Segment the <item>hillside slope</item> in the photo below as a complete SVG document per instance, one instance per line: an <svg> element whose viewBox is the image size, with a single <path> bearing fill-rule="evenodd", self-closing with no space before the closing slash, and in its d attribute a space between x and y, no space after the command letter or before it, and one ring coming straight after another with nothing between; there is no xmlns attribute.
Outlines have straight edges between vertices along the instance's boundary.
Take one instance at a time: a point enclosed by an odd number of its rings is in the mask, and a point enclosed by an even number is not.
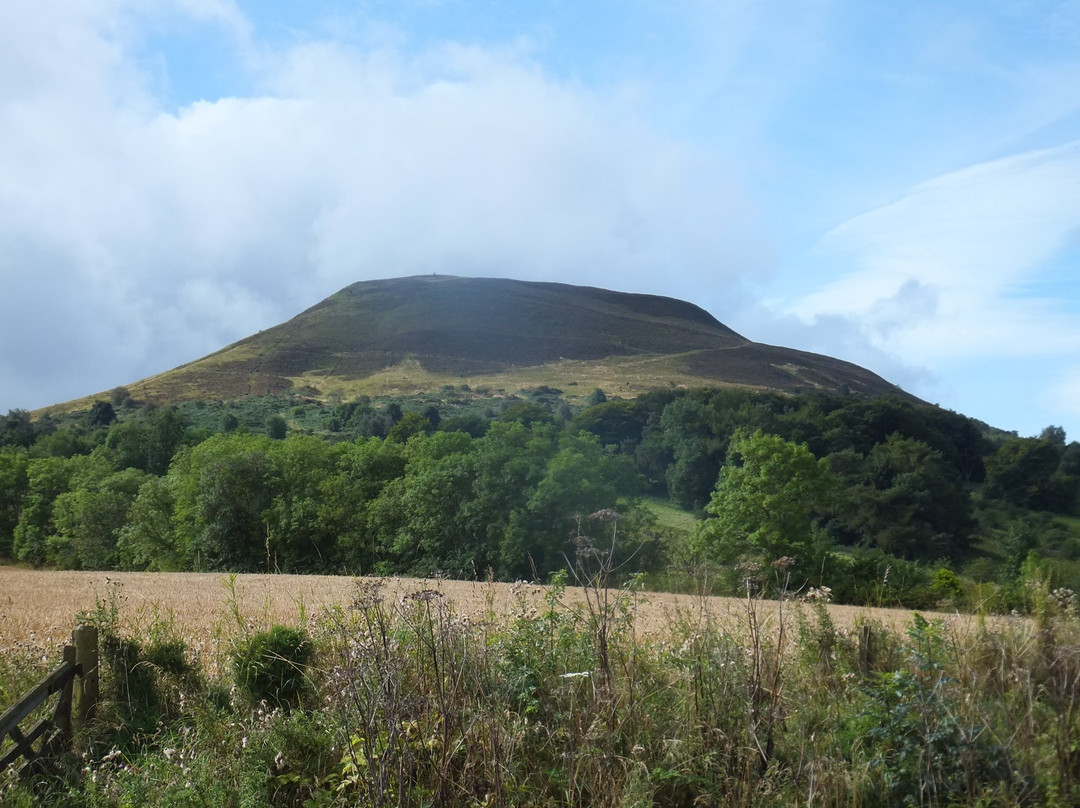
<svg viewBox="0 0 1080 808"><path fill-rule="evenodd" d="M137 399L158 402L222 398L290 391L322 397L332 394L401 395L461 382L510 391L540 384L578 387L585 394L597 387L624 395L673 386L734 385L789 392L811 389L846 390L872 395L898 392L895 386L861 367L824 356L750 342L693 304L670 298L562 284L444 276L419 276L355 283L282 324L249 337L204 358L128 386Z"/></svg>

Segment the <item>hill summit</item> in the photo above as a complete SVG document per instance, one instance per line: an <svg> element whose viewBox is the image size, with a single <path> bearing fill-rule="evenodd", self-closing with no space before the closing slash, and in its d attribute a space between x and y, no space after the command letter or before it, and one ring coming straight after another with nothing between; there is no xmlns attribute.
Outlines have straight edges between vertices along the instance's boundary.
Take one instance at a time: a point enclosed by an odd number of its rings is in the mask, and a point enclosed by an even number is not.
<svg viewBox="0 0 1080 808"><path fill-rule="evenodd" d="M730 385L787 392L821 389L875 395L898 392L894 385L856 365L820 355L751 342L691 303L671 298L555 283L445 276L416 276L360 282L349 286L284 323L251 336L206 357L128 386L136 398L160 403L290 391L318 397L333 395L401 395L462 383L512 391L542 384L577 387L585 394L596 388L626 396L660 388Z"/></svg>

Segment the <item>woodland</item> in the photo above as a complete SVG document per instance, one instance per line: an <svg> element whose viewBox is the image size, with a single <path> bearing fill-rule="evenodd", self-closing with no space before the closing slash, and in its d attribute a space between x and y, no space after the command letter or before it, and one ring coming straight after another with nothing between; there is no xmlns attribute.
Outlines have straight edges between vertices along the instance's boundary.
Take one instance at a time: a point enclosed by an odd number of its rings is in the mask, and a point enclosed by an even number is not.
<svg viewBox="0 0 1080 808"><path fill-rule="evenodd" d="M1056 589L1080 589L1080 445L1054 426L1031 438L1003 432L959 414L898 396L764 393L734 388L662 391L622 400L595 389L585 405L573 405L561 390L542 386L516 394L451 385L414 397L323 401L293 395L257 396L156 407L135 402L123 387L82 412L34 419L19 409L0 417L0 556L19 564L49 568L366 574L543 581L584 551L609 554L618 581L637 575L651 588L726 594L778 588L777 560L784 559L784 583L797 590L826 587L837 602L917 608L956 606L1003 612L1026 609L1027 584L1037 579Z"/></svg>

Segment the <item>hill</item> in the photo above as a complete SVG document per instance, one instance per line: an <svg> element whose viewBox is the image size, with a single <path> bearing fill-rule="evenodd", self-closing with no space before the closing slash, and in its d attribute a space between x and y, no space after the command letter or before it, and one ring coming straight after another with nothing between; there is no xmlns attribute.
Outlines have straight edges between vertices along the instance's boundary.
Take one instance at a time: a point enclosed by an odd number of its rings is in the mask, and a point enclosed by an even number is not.
<svg viewBox="0 0 1080 808"><path fill-rule="evenodd" d="M825 356L751 342L691 303L671 298L552 283L442 276L416 276L355 283L284 323L251 336L206 357L127 386L136 399L160 403L293 391L319 398L331 395L406 395L452 383L513 391L542 384L578 388L584 396L597 387L626 396L661 388L729 385L790 393L812 389L859 392L870 396L898 392L895 386L861 367Z"/></svg>

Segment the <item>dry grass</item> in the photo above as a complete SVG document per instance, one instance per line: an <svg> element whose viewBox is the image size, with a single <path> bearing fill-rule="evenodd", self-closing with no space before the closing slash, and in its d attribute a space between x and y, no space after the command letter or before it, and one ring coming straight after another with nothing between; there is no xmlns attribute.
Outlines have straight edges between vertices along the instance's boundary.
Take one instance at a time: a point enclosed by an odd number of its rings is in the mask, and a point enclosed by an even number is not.
<svg viewBox="0 0 1080 808"><path fill-rule="evenodd" d="M311 374L289 378L296 390L308 387L318 389L324 397L334 392L346 400L360 396L411 396L439 389L443 385L468 385L475 389L503 390L510 394L544 385L562 389L568 402L580 404L598 387L611 396L630 398L652 391L671 388L724 387L713 378L695 374L684 369L684 355L645 355L630 357L612 357L602 361L563 360L541 365L519 367L499 372L470 375L433 373L412 359L360 379Z"/></svg>
<svg viewBox="0 0 1080 808"><path fill-rule="evenodd" d="M719 387L766 388L742 384L729 384L685 369L685 354L612 357L602 361L565 360L534 366L523 366L500 372L467 375L430 372L412 358L361 379L318 373L287 377L295 390L317 389L321 400L326 401L333 395L347 401L363 395L374 397L408 397L431 392L445 385L468 385L474 389L501 390L513 395L543 385L562 389L567 402L581 405L597 387L612 397L631 398L656 390ZM139 401L178 401L203 399L207 394L202 388L181 382L185 366L126 385L129 392ZM102 391L93 395L57 404L35 412L35 417L44 414L57 415L86 410L97 400L108 400L110 391ZM205 358L201 363L218 361Z"/></svg>
<svg viewBox="0 0 1080 808"><path fill-rule="evenodd" d="M295 624L306 614L313 617L326 607L350 604L355 590L355 578L339 576L191 573L40 571L0 566L0 653L28 640L43 648L57 648L69 637L78 612L94 609L97 604L117 599L121 624L134 629L165 621L197 648L213 656L219 642L237 630L237 614L248 628L262 629L276 623ZM546 588L538 585L388 578L382 579L384 596L391 600L422 589L437 589L461 616L499 619L517 614L522 600L526 609L542 607ZM746 602L732 598L690 596L649 592L638 595L635 626L639 635L659 636L677 619L714 619L737 627L745 620ZM911 611L833 605L829 607L833 621L843 630L866 618L891 628L910 624ZM759 618L775 621L775 601L758 604ZM570 588L563 599L568 606L583 602L580 590ZM949 619L959 625L972 624L972 619L955 615Z"/></svg>

